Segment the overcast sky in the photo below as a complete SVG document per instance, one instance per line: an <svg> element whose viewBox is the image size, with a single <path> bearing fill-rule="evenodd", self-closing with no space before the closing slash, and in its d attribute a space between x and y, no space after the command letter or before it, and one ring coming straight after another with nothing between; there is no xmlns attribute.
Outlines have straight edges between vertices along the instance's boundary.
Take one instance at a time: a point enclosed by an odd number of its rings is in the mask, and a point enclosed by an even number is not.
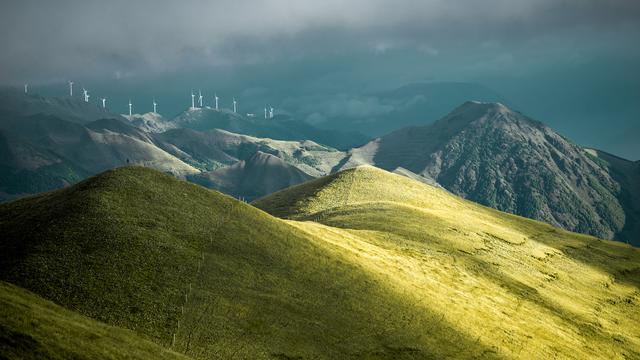
<svg viewBox="0 0 640 360"><path fill-rule="evenodd" d="M187 105L189 87L238 94L262 93L269 102L280 104L304 93L312 99L338 93L337 100L353 104L356 93L397 87L407 83L431 81L462 81L482 84L510 99L523 112L547 123L580 144L599 147L633 159L640 159L640 68L640 0L295 0L208 0L101 0L4 0L0 2L0 84L20 85L29 81L34 91L48 83L64 94L67 79L90 88L95 96L106 96L124 108L129 97L150 107L150 97L159 97L164 110L173 115ZM359 98L358 102L377 108L381 105Z"/></svg>
<svg viewBox="0 0 640 360"><path fill-rule="evenodd" d="M181 0L95 1L91 0L4 0L0 6L1 82L44 81L74 76L130 76L152 71L164 71L192 66L271 62L291 57L324 56L358 50L370 50L374 55L400 49L411 49L428 56L460 55L461 50L491 49L496 55L493 66L502 66L527 47L556 52L562 50L573 62L603 48L620 51L637 42L640 13L640 1L632 0L327 0L320 1L246 0L223 1ZM475 64L481 67L493 64Z"/></svg>

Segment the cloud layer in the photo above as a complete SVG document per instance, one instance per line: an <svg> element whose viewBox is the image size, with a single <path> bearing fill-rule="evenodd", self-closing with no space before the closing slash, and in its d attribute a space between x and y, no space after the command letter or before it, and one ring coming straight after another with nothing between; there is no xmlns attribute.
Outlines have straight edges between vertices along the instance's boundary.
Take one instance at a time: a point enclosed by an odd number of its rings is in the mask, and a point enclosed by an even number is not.
<svg viewBox="0 0 640 360"><path fill-rule="evenodd" d="M115 1L73 0L7 0L0 5L0 69L0 83L19 82L25 79L37 81L63 79L73 74L104 76L119 76L200 66L257 63L312 56L330 56L356 50L382 54L396 50L408 49L429 56L438 56L468 48L485 48L496 47L507 53L514 47L548 45L556 39L562 39L553 46L564 47L563 41L582 41L586 45L595 41L619 43L622 49L629 40L637 37L640 15L640 2L633 0L540 0L536 1L524 0L403 0L300 1L268 0L211 1L197 0L174 1L162 0Z"/></svg>

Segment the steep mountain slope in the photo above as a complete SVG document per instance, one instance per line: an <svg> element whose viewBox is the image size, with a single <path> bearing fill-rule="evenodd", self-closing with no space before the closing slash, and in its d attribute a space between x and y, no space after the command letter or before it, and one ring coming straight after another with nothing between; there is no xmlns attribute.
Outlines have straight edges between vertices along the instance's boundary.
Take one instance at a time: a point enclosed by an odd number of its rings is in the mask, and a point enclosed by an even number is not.
<svg viewBox="0 0 640 360"><path fill-rule="evenodd" d="M633 216L626 216L622 202L625 196L621 184L614 179L608 168L596 161L580 147L572 143L541 123L496 103L467 102L439 121L429 126L405 128L377 139L362 147L351 151L349 159L344 161L341 169L364 164L372 164L391 171L399 166L434 179L446 189L473 201L501 210L540 220L574 231L591 234L604 238L616 238L640 244L639 235L619 237L624 227L635 221Z"/></svg>
<svg viewBox="0 0 640 360"><path fill-rule="evenodd" d="M258 151L247 160L243 160L231 166L218 169L214 171L194 175L187 178L192 182L230 194L236 197L242 197L249 201L288 187L299 184L313 178L296 167L288 164L276 156Z"/></svg>
<svg viewBox="0 0 640 360"><path fill-rule="evenodd" d="M219 129L259 137L264 137L282 140L312 140L316 142L340 149L346 149L365 143L368 138L358 133L346 133L336 130L319 129L302 121L296 120L284 115L279 115L270 119L265 119L261 116L249 117L226 110L217 110L209 108L192 108L173 118L172 123L177 127L199 130Z"/></svg>
<svg viewBox="0 0 640 360"><path fill-rule="evenodd" d="M21 286L78 313L109 324L131 329L169 348L176 333L176 341L172 349L197 358L251 358L255 359L292 358L360 359L365 358L440 358L454 354L459 357L497 357L492 349L466 334L463 328L426 309L418 308L403 295L406 290L389 283L380 274L354 261L334 245L335 238L327 241L232 198L145 168L132 167L112 170L68 188L39 196L0 205L0 279Z"/></svg>
<svg viewBox="0 0 640 360"><path fill-rule="evenodd" d="M162 347L135 334L134 332L106 325L63 308L32 293L4 282L0 282L0 359L88 359L112 359L116 358L139 359L188 359L186 357Z"/></svg>
<svg viewBox="0 0 640 360"><path fill-rule="evenodd" d="M620 192L618 196L620 203L625 211L625 222L624 226L620 232L616 234L616 238L629 243L638 244L638 239L640 232L640 161L633 162L602 151L597 150L587 149L588 153L596 157L600 161L604 161L601 165L607 168L613 179L620 184Z"/></svg>
<svg viewBox="0 0 640 360"><path fill-rule="evenodd" d="M504 213L469 202L440 189L371 167L363 166L318 179L274 194L253 203L276 216L297 220L288 222L308 234L319 237L343 256L346 262L355 263L378 277L379 282L401 294L405 302L415 307L414 317L426 310L442 323L449 324L488 349L476 357L518 358L634 358L640 356L640 313L637 309L640 298L640 251L628 245L564 231L539 222ZM451 352L449 357L466 358L466 354ZM416 333L416 344L425 339Z"/></svg>

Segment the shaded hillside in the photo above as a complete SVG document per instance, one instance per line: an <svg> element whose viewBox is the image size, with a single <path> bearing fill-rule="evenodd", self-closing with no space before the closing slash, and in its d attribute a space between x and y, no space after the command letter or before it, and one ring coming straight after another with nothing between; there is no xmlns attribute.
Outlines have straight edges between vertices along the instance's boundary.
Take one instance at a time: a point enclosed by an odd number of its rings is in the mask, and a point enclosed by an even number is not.
<svg viewBox="0 0 640 360"><path fill-rule="evenodd" d="M44 359L48 360L59 359L136 359L186 359L188 358L151 342L130 331L106 325L63 308L28 291L4 282L0 282L0 359Z"/></svg>
<svg viewBox="0 0 640 360"><path fill-rule="evenodd" d="M625 214L625 207L620 203L625 191L606 166L595 160L580 147L572 143L543 124L495 103L467 102L442 119L432 125L402 129L373 141L365 146L351 151L349 159L341 167L346 168L360 164L372 164L390 170L401 167L434 179L446 189L473 201L501 210L540 220L574 231L591 234L604 238L624 238L617 237L634 218ZM631 242L637 244L640 239L637 235Z"/></svg>
<svg viewBox="0 0 640 360"><path fill-rule="evenodd" d="M294 219L289 223L308 233L322 239L348 262L358 264L397 292L419 312L427 311L489 349L482 356L504 358L635 358L640 356L640 337L638 303L640 299L640 251L628 245L568 232L543 223L496 211L459 198L443 190L371 167L364 166L348 170L284 190L257 201L255 205L280 217ZM449 353L450 357L461 358L465 354ZM416 343L425 338L417 334Z"/></svg>
<svg viewBox="0 0 640 360"><path fill-rule="evenodd" d="M33 115L26 117L14 116L0 119L0 193L5 199L59 188L78 181L86 177L111 168L129 163L134 163L151 167L180 176L199 171L156 146L147 134L117 119L102 119L84 125L68 121L49 115Z"/></svg>
<svg viewBox="0 0 640 360"><path fill-rule="evenodd" d="M594 156L599 160L604 161L601 165L605 166L609 171L613 179L620 184L620 191L618 195L618 199L625 211L625 223L620 233L615 236L622 241L638 245L640 234L640 161L633 162L602 151L587 149L586 151Z"/></svg>
<svg viewBox="0 0 640 360"><path fill-rule="evenodd" d="M314 178L295 167L286 163L278 157L258 151L249 158L228 167L221 168L213 171L190 176L189 180L204 186L215 189L234 196L244 198L249 201L288 187L299 184Z"/></svg>
<svg viewBox="0 0 640 360"><path fill-rule="evenodd" d="M471 337L458 325L427 309L417 308L403 296L404 291L350 258L328 241L226 196L145 168L131 167L106 172L69 188L40 196L0 205L0 279L19 285L80 314L139 333L166 347L171 346L172 334L176 334L175 350L196 358L293 358L360 359L364 358L401 359L455 356L469 358L480 356L497 357L491 348Z"/></svg>

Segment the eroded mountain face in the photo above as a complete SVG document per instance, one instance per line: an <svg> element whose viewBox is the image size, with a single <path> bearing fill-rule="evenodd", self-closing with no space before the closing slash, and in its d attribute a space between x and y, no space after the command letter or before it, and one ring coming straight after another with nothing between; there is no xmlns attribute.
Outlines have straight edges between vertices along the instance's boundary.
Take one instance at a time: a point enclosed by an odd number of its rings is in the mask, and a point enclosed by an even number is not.
<svg viewBox="0 0 640 360"><path fill-rule="evenodd" d="M604 238L616 238L633 243L633 236L617 237L629 223L636 221L633 214L624 214L629 208L622 200L628 190L612 174L612 165L569 141L543 124L497 103L468 102L434 124L426 126L406 128L385 136L351 152L351 157L346 166L368 163L390 170L400 166L433 179L450 191L466 198L497 209L540 220L574 231L587 233Z"/></svg>

